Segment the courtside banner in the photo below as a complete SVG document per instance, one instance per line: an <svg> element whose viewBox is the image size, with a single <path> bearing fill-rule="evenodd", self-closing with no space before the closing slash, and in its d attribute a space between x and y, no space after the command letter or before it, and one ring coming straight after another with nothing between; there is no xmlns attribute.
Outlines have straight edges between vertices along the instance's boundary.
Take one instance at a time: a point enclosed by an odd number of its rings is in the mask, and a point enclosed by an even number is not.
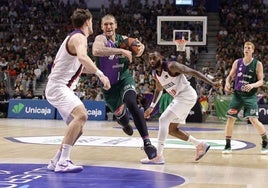
<svg viewBox="0 0 268 188"><path fill-rule="evenodd" d="M43 100L23 99L10 99L9 101L8 114L8 118L28 119L54 119L55 117L55 108L46 101L48 100Z"/></svg>
<svg viewBox="0 0 268 188"><path fill-rule="evenodd" d="M85 107L87 110L88 116L88 120L105 120L106 112L106 106L104 101L96 101L86 100L81 101L84 103ZM56 113L56 119L62 119L62 118L58 111Z"/></svg>

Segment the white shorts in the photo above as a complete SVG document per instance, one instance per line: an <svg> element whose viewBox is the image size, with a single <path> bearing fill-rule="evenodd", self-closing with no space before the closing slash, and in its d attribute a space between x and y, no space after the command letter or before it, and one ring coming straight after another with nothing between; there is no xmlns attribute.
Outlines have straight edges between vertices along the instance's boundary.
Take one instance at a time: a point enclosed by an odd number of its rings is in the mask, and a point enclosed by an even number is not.
<svg viewBox="0 0 268 188"><path fill-rule="evenodd" d="M46 98L50 104L57 108L57 109L64 121L68 124L73 118L71 115L71 113L75 107L79 106L79 105L83 104L81 100L75 94L72 89L71 89L65 85L57 83L56 83L52 80L53 81L48 81L45 92L46 96Z"/></svg>
<svg viewBox="0 0 268 188"><path fill-rule="evenodd" d="M166 109L171 111L178 117L175 119L171 121L174 123L185 124L186 122L186 118L188 117L189 113L197 101L197 95L195 90L191 87L190 87L185 90L174 97L172 101Z"/></svg>

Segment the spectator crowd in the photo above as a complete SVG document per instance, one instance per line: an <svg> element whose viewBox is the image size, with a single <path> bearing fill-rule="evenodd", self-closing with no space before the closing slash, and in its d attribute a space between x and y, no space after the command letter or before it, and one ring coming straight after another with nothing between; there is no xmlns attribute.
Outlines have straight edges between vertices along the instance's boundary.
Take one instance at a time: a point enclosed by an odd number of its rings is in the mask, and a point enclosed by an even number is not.
<svg viewBox="0 0 268 188"><path fill-rule="evenodd" d="M0 101L7 101L11 98L33 98L37 97L36 91L39 84L45 82L50 72L54 57L60 44L67 34L73 29L70 20L70 16L74 9L78 8L88 8L84 0L67 2L60 0L1 0L0 7ZM173 0L167 0L163 3L159 0L152 1L152 2L137 0L128 0L124 6L120 0L109 0L109 4L108 8L103 5L98 9L89 10L93 13L94 35L89 37L89 56L94 37L101 32L100 27L100 20L102 16L108 13L113 14L117 19L119 27L117 32L129 36L136 37L146 45L146 51L159 50L165 56L167 61L173 59L193 67L198 63L199 55L203 48L201 47L191 47L191 54L190 59L186 59L186 54L181 52L177 52L175 46L162 46L158 45L156 40L157 36L156 28L157 22L157 16L206 16L205 0L197 1L194 6L175 6ZM267 72L268 63L267 22L267 7L262 0L226 0L221 2L219 10L220 29L217 38L218 39L216 61L209 64L202 69L203 73L211 75L216 79L221 79L224 81L230 70L233 61L243 55L243 43L248 40L252 41L256 45L255 57L262 61L264 65L264 72ZM148 63L144 62L147 58L145 53L142 58L135 58L133 63L129 66L137 85L137 90L141 107L146 107L146 102L141 98L145 94L152 94L154 90L154 81L151 76L151 72ZM78 87L75 92L81 99L98 100L102 100L101 88L98 80L96 76L84 74L81 78ZM196 81L195 89L196 88L200 98L213 101L213 96L220 94L225 94L223 89L216 91L200 81ZM259 90L260 101L268 101L261 99L267 97L267 83ZM265 79L267 81L267 73Z"/></svg>

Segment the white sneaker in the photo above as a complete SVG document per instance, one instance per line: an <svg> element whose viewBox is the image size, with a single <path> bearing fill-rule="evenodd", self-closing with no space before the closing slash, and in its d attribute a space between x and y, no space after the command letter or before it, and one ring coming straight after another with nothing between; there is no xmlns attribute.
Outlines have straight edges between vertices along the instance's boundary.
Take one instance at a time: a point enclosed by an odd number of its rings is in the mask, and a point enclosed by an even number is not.
<svg viewBox="0 0 268 188"><path fill-rule="evenodd" d="M268 149L262 149L261 152L261 154L265 155L268 154Z"/></svg>
<svg viewBox="0 0 268 188"><path fill-rule="evenodd" d="M145 158L140 160L141 163L144 164L164 164L165 163L164 158L165 157L161 156L157 155L156 157L150 160L151 159Z"/></svg>
<svg viewBox="0 0 268 188"><path fill-rule="evenodd" d="M64 161L58 161L57 163L54 171L60 173L75 173L80 172L84 169L83 168L82 166L78 166L73 164L72 161L68 160Z"/></svg>
<svg viewBox="0 0 268 188"><path fill-rule="evenodd" d="M226 147L222 150L222 154L231 154L232 152L232 151L231 147L224 146Z"/></svg>
<svg viewBox="0 0 268 188"><path fill-rule="evenodd" d="M209 150L210 146L209 144L205 142L201 142L196 148L196 156L195 160L197 161L203 157L207 152Z"/></svg>
<svg viewBox="0 0 268 188"><path fill-rule="evenodd" d="M56 163L58 162L54 162L52 159L48 165L47 164L47 169L51 171L54 171L56 167Z"/></svg>

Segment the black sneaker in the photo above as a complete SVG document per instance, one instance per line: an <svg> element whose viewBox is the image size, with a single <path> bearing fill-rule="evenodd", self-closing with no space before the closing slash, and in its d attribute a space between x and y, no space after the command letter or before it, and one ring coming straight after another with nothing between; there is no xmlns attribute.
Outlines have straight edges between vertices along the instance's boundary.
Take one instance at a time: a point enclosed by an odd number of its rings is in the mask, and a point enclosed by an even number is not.
<svg viewBox="0 0 268 188"><path fill-rule="evenodd" d="M131 125L123 126L122 124L122 129L127 135L132 136L133 134L133 129Z"/></svg>
<svg viewBox="0 0 268 188"><path fill-rule="evenodd" d="M133 130L132 126L128 124L127 126L122 125L120 121L117 119L117 123L121 125L122 126L122 130L128 135L131 136L133 135Z"/></svg>
<svg viewBox="0 0 268 188"><path fill-rule="evenodd" d="M156 150L155 146L152 145L149 139L146 139L144 143L144 150L148 158L148 159L152 159L156 157L157 155L157 148Z"/></svg>

